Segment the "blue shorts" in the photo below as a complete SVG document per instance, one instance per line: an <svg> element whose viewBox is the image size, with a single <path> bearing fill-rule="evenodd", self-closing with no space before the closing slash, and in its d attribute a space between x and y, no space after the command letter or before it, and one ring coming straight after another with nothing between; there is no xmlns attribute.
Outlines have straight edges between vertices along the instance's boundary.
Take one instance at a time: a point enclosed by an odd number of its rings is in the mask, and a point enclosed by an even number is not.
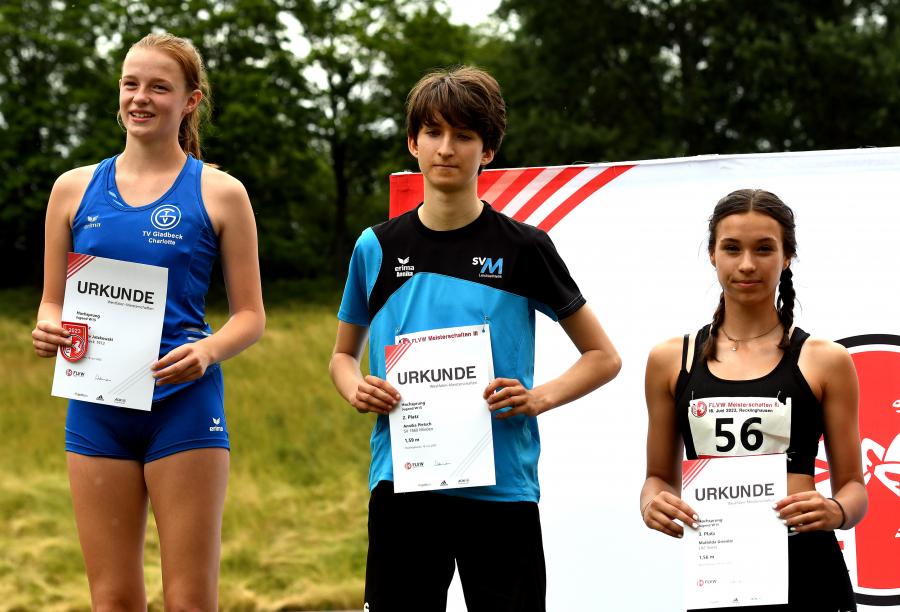
<svg viewBox="0 0 900 612"><path fill-rule="evenodd" d="M175 453L191 449L216 447L230 449L228 433L224 413L224 388L221 367L215 363L202 378L180 391L153 404L150 412L73 400L69 401L66 424L66 450L77 454L150 462Z"/></svg>

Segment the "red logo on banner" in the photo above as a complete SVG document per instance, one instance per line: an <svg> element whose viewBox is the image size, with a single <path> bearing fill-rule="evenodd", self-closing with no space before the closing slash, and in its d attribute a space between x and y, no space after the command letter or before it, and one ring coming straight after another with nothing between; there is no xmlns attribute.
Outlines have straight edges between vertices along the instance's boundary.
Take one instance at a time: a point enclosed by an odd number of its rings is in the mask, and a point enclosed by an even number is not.
<svg viewBox="0 0 900 612"><path fill-rule="evenodd" d="M60 347L60 352L64 359L71 362L79 360L86 354L88 343L88 328L87 324L67 322L62 322L60 325L70 333L71 346L67 347Z"/></svg>
<svg viewBox="0 0 900 612"><path fill-rule="evenodd" d="M866 516L855 528L857 575L858 586L866 592L857 593L857 603L879 606L900 604L896 589L900 589L900 462L900 336L874 334L843 339L838 342L851 350L860 385L859 421L864 475L868 497L868 510ZM828 474L820 474L816 480L824 479ZM885 591L884 595L877 594L877 591Z"/></svg>
<svg viewBox="0 0 900 612"><path fill-rule="evenodd" d="M705 582L701 579L700 581L699 579L697 583L699 587L702 587L704 583Z"/></svg>
<svg viewBox="0 0 900 612"><path fill-rule="evenodd" d="M706 414L707 410L707 405L703 402L697 402L691 409L693 416L698 417L702 417Z"/></svg>
<svg viewBox="0 0 900 612"><path fill-rule="evenodd" d="M408 470L410 470L412 468L412 464L408 462L408 463L405 464L405 468Z"/></svg>
<svg viewBox="0 0 900 612"><path fill-rule="evenodd" d="M72 376L73 371L71 369L67 369L66 371L66 375L68 376Z"/></svg>

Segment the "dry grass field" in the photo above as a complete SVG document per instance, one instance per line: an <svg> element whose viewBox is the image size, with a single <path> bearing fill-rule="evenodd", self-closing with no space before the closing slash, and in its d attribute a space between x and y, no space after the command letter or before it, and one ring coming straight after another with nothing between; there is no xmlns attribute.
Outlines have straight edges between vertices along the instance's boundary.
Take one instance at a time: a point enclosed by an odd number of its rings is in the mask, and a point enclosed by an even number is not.
<svg viewBox="0 0 900 612"><path fill-rule="evenodd" d="M230 479L224 519L219 609L229 611L321 610L362 608L366 540L368 440L373 420L344 405L332 386L326 370L336 331L336 305L297 303L269 308L267 332L259 344L225 364L226 408L232 447ZM66 400L50 396L53 362L35 357L29 343L36 306L33 293L0 291L0 435L0 612L90 612L90 600L72 511L65 466L64 431ZM145 568L150 610L162 611L159 545L152 513L146 539ZM215 330L225 322L227 314L213 312L208 319Z"/></svg>

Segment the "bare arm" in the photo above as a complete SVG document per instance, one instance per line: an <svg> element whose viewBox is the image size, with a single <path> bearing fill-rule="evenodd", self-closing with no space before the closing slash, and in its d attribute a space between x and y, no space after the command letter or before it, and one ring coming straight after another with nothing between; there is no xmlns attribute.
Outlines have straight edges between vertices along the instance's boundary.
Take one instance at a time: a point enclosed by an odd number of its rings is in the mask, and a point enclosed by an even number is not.
<svg viewBox="0 0 900 612"><path fill-rule="evenodd" d="M641 492L640 504L643 520L648 527L674 537L683 537L683 528L673 521L677 519L696 529L698 517L694 510L680 498L681 492L683 443L677 421L674 392L680 367L682 338L676 337L660 343L651 351L648 361L645 379L645 393L649 416L647 444L647 468L645 482Z"/></svg>
<svg viewBox="0 0 900 612"><path fill-rule="evenodd" d="M612 380L621 370L621 358L593 312L587 304L559 323L582 355L563 375L531 390L525 389L521 382L513 379L497 378L486 387L484 395L492 412L511 406L510 410L495 414L495 418L502 419L521 414L532 417L580 398ZM494 393L500 387L502 391Z"/></svg>
<svg viewBox="0 0 900 612"><path fill-rule="evenodd" d="M46 358L55 357L60 346L72 345L67 332L60 326L65 290L67 259L68 253L73 250L72 229L73 220L96 166L89 166L72 170L60 176L54 185L49 199L45 224L45 249L43 294L38 314L36 327L32 333L33 345L37 355Z"/></svg>
<svg viewBox="0 0 900 612"><path fill-rule="evenodd" d="M359 326L340 321L336 342L329 368L329 373L338 392L360 413L374 412L380 414L388 414L397 404L401 396L387 381L370 375L364 378L361 373L360 364L368 336L368 327Z"/></svg>
<svg viewBox="0 0 900 612"><path fill-rule="evenodd" d="M799 364L812 387L820 390L824 421L824 437L833 496L840 504L826 498L816 491L807 491L789 496L776 505L776 511L780 512L788 526L798 532L853 528L865 515L868 503L863 472L858 420L859 388L858 379L852 359L844 347L826 340L810 338L804 345Z"/></svg>
<svg viewBox="0 0 900 612"><path fill-rule="evenodd" d="M183 383L201 377L209 365L226 360L238 354L259 340L265 330L265 313L262 299L255 220L247 192L239 181L222 172L206 167L202 179L203 198L219 240L220 253L231 315L228 321L218 332L197 342L180 346L152 365L157 385Z"/></svg>

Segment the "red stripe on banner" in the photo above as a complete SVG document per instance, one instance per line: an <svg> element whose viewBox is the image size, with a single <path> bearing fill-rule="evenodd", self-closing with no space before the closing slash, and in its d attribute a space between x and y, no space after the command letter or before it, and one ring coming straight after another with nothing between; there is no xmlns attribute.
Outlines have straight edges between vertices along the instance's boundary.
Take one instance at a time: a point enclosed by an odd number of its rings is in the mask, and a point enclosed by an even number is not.
<svg viewBox="0 0 900 612"><path fill-rule="evenodd" d="M413 345L410 343L400 343L402 344L387 346L385 348L386 362L386 374L390 372L393 367L398 363L400 359L409 349Z"/></svg>
<svg viewBox="0 0 900 612"><path fill-rule="evenodd" d="M389 213L391 219L416 207L424 198L424 180L421 173L403 173L401 174L391 174L390 179L390 196ZM482 197L507 171L502 169L486 170L478 177L478 198Z"/></svg>
<svg viewBox="0 0 900 612"><path fill-rule="evenodd" d="M538 228L548 232L560 221L586 199L613 180L628 170L634 167L634 165L625 165L621 166L613 166L603 171L580 188L547 216L538 226Z"/></svg>
<svg viewBox="0 0 900 612"><path fill-rule="evenodd" d="M67 272L67 279L72 277L76 273L82 269L92 261L96 257L87 255L71 253L68 253Z"/></svg>
<svg viewBox="0 0 900 612"><path fill-rule="evenodd" d="M587 166L576 166L572 167L567 167L554 177L514 214L512 218L521 222L526 222L527 218L536 210L551 196L587 168Z"/></svg>
<svg viewBox="0 0 900 612"><path fill-rule="evenodd" d="M531 168L523 171L510 185L506 190L491 203L492 207L501 212L511 200L522 192L544 169L542 168Z"/></svg>
<svg viewBox="0 0 900 612"><path fill-rule="evenodd" d="M477 192L479 198L483 197L484 194L506 173L506 169L494 169L492 170L486 170L478 177Z"/></svg>

